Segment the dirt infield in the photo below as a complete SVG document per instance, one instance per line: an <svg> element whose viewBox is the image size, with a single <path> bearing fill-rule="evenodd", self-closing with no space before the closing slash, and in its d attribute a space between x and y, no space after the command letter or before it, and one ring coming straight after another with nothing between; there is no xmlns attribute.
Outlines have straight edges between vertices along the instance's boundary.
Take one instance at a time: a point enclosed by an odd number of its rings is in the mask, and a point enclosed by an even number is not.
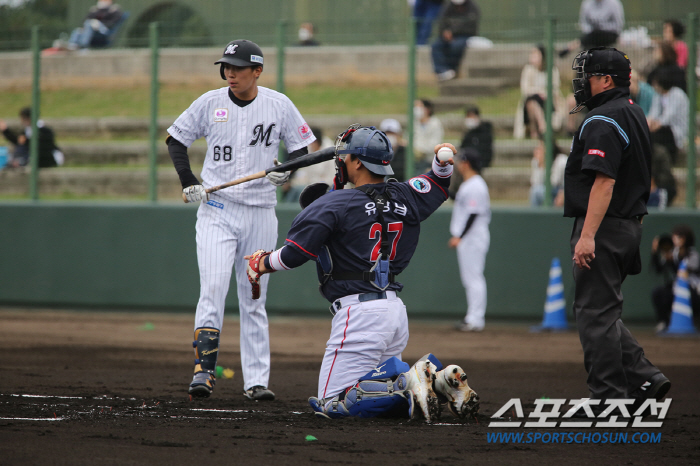
<svg viewBox="0 0 700 466"><path fill-rule="evenodd" d="M700 338L666 339L654 337L649 329L632 329L649 357L673 381L672 404L661 428L489 428L490 417L511 398L521 398L526 416L533 411L535 398L579 398L587 396L580 344L576 334L530 334L526 326L492 324L482 334L463 334L452 330L449 322L413 321L404 359L411 364L426 352L434 352L443 362L461 364L482 401L479 418L463 422L446 412L433 426L401 419L350 419L330 421L313 417L305 399L315 394L322 353L330 328L330 319L271 318L270 325L272 352L271 388L278 394L274 403L253 402L243 397L238 348L239 325L236 319L227 319L222 334L219 365L235 370L234 379L219 379L213 397L191 403L186 395L192 367L192 316L180 314L103 313L4 309L0 311L0 347L4 355L0 367L0 464L151 464L246 464L395 464L406 465L467 464L541 464L700 464ZM490 442L486 436L499 433L541 434L536 443ZM598 433L627 435L627 443L586 442L586 436ZM633 443L651 438L654 443Z"/></svg>

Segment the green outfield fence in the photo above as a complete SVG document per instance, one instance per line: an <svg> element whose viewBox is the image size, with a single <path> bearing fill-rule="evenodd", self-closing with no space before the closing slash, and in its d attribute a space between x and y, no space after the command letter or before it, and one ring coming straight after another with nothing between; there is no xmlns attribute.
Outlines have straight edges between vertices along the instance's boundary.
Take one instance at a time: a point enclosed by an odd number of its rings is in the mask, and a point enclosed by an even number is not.
<svg viewBox="0 0 700 466"><path fill-rule="evenodd" d="M0 202L0 253L4 266L0 268L0 306L14 306L193 311L200 293L195 241L196 206L138 203L48 203ZM485 273L488 290L487 319L505 318L537 321L543 317L550 263L558 256L564 270L563 278L567 308L570 315L573 291L569 242L573 220L552 209L495 208L491 225L491 245L486 261ZM451 208L443 207L422 224L421 240L409 267L398 278L406 287L400 294L412 316L459 319L466 311L466 297L459 276L456 254L447 246ZM626 280L623 287L625 321L653 322L651 291L661 280L648 266L652 237L668 231L677 223L687 223L696 231L700 231L700 214L695 210L677 209L645 217L642 244L643 272ZM314 263L308 263L297 269L271 275L267 307L269 313L327 316L328 304L319 294ZM300 208L284 204L277 207L279 246ZM231 286L226 302L228 311L237 311L236 286Z"/></svg>

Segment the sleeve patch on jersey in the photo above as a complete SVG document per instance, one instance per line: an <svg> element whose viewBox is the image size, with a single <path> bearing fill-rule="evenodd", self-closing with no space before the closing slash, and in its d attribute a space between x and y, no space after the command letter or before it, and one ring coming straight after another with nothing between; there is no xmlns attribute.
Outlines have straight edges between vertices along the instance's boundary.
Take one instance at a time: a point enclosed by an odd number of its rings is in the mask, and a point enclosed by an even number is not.
<svg viewBox="0 0 700 466"><path fill-rule="evenodd" d="M428 180L421 178L417 177L409 180L409 185L416 191L423 194L430 192L431 188L431 184Z"/></svg>
<svg viewBox="0 0 700 466"><path fill-rule="evenodd" d="M307 139L313 134L310 129L306 121L303 125L298 128L299 133L302 139Z"/></svg>
<svg viewBox="0 0 700 466"><path fill-rule="evenodd" d="M227 122L228 120L228 116L229 114L228 109L224 108L218 108L214 110L214 122Z"/></svg>
<svg viewBox="0 0 700 466"><path fill-rule="evenodd" d="M589 155L597 155L603 158L605 157L605 152L597 149L590 149L588 152Z"/></svg>

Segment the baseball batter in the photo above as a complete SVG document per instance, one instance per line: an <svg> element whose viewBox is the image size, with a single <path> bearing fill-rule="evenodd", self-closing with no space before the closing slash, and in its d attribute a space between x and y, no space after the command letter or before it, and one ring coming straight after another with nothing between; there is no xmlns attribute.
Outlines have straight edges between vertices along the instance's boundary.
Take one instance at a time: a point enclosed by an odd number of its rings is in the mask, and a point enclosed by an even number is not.
<svg viewBox="0 0 700 466"><path fill-rule="evenodd" d="M474 149L468 148L461 151L457 156L457 168L464 179L456 195L450 227L451 238L447 246L456 248L461 279L466 291L468 309L464 321L457 326L459 331L482 331L485 325L485 315L487 300L487 288L484 273L485 260L490 244L489 224L491 217L489 191L484 179L480 176L481 162L479 154Z"/></svg>
<svg viewBox="0 0 700 466"><path fill-rule="evenodd" d="M392 147L386 135L373 127L351 126L336 142L337 154L344 156L344 160L337 159L340 182L336 181L334 190L317 198L295 218L283 247L270 253L258 251L250 256L249 274L253 286L261 274L295 268L310 260L317 261L321 293L331 304L330 308L334 318L319 376L317 397L310 398L309 403L316 412L326 416L373 415L360 403L361 399L374 398L372 410L385 403L401 402L407 386L404 379L386 378L409 370L400 359L409 337L406 307L397 294L404 287L396 278L407 266L418 244L421 222L427 218L446 200L452 171L452 159L440 163L434 156L432 171L404 182L385 182L385 176L394 174L389 164L393 156ZM341 189L345 180L354 183L356 189ZM387 384L394 384L395 388L387 392ZM454 152L454 147L447 143L435 147L449 146ZM365 374L374 380L366 381Z"/></svg>
<svg viewBox="0 0 700 466"><path fill-rule="evenodd" d="M208 397L214 388L216 363L225 305L232 269L235 265L240 313L240 347L245 396L257 400L273 400L275 394L268 389L270 362L268 323L265 307L267 280L260 281L261 295L258 300L252 300L247 281L245 252L261 247L273 249L277 241L276 196L275 187L284 184L289 177L289 172L268 174L266 178L207 194L206 189L269 168L275 164L279 145L283 140L292 159L307 153L307 147L315 138L294 104L284 94L256 85L263 68L263 55L259 46L249 40L234 40L227 45L220 61L220 74L229 86L205 93L180 115L168 130L167 145L188 202L201 202L197 215L196 238L201 291L196 311L194 340L195 358L194 376L188 390L191 396ZM202 184L191 171L186 149L196 140L205 137L208 147L201 175Z"/></svg>

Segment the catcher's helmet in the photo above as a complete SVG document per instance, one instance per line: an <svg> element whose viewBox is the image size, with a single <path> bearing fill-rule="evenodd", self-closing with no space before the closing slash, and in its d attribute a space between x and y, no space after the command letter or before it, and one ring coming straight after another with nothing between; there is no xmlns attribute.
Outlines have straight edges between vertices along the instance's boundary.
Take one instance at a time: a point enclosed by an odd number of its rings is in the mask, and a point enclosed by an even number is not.
<svg viewBox="0 0 700 466"><path fill-rule="evenodd" d="M224 72L224 64L228 64L241 67L256 66L263 66L263 55L259 46L255 43L249 40L239 39L228 43L224 51L222 58L215 62L215 64L221 64L220 71L222 79L226 79Z"/></svg>
<svg viewBox="0 0 700 466"><path fill-rule="evenodd" d="M577 105L570 113L576 113L592 98L589 80L590 76L602 76L609 75L615 79L616 85L620 85L629 87L630 83L631 69L631 63L627 55L620 51L614 48L604 47L599 47L580 52L574 59L572 69L576 72L576 76L572 81L574 94Z"/></svg>
<svg viewBox="0 0 700 466"><path fill-rule="evenodd" d="M373 126L367 127L361 127L358 123L351 126L337 137L336 142L336 154L351 154L356 155L367 169L371 172L378 175L393 175L394 173L389 164L393 158L394 153L390 142L385 133L377 129Z"/></svg>

